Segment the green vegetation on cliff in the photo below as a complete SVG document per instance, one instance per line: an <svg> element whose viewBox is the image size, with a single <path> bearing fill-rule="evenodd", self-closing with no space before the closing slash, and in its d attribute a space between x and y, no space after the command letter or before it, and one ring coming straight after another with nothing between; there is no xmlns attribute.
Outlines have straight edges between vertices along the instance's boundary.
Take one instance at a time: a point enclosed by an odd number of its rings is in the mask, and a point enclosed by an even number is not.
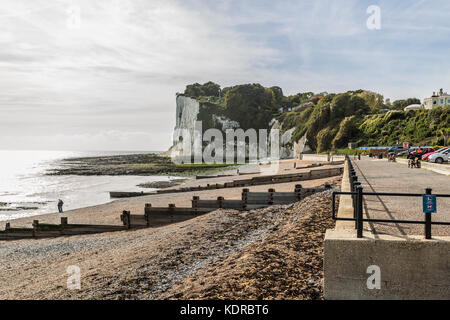
<svg viewBox="0 0 450 320"><path fill-rule="evenodd" d="M283 93L281 88L277 87L266 88L259 84L246 84L220 89L220 86L212 82L208 82L203 85L197 84L187 85L184 95L200 100L201 106L199 120L203 121L203 128L219 127L218 125L210 115L222 116L239 123L241 128L245 130L250 128L259 129L268 129L270 121L276 116L280 109L288 102L288 98L284 97Z"/></svg>
<svg viewBox="0 0 450 320"><path fill-rule="evenodd" d="M450 132L450 107L436 107L429 110L423 109L419 110L399 111L391 111L385 114L374 115L366 118L361 122L358 128L359 134L359 142L368 145L394 145L397 141L401 142L406 141L420 145L447 145Z"/></svg>
<svg viewBox="0 0 450 320"><path fill-rule="evenodd" d="M393 145L397 142L407 141L413 144L426 145L446 145L450 136L450 107L438 107L431 110L418 110L402 111L409 104L420 104L420 100L415 98L394 101L392 104L380 94L365 90L358 90L335 94L306 92L288 96L284 96L282 89L277 86L266 88L259 84L246 84L223 88L211 81L201 85L197 83L187 86L184 94L197 99L201 102L200 119L204 124L204 129L212 127L221 128L212 115L238 122L242 129L268 129L270 121L275 118L279 121L283 132L295 127L293 138L294 142L306 135L310 147L317 152L321 152L346 148L349 142L355 142L361 146L380 146Z"/></svg>
<svg viewBox="0 0 450 320"><path fill-rule="evenodd" d="M297 112L285 113L278 118L285 130L295 127L294 140L298 141L302 136L306 134L309 146L317 152L322 152L347 147L349 142L355 142L360 146L390 146L407 141L412 144L425 145L447 145L450 134L450 107L439 107L429 110L424 109L404 111L396 110L375 113L376 107L369 105L367 99L362 98L360 94L350 93L332 94L321 99L317 105L312 108Z"/></svg>

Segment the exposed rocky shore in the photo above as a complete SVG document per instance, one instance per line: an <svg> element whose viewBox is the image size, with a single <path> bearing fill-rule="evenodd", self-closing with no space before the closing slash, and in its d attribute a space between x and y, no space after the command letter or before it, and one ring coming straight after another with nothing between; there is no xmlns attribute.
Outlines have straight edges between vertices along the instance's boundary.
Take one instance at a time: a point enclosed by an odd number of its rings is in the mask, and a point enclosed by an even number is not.
<svg viewBox="0 0 450 320"><path fill-rule="evenodd" d="M170 157L161 156L156 154L136 154L132 155L105 156L97 157L75 158L62 160L59 167L48 172L49 175L82 175L86 176L101 175L109 175L113 176L118 175L179 175L185 176L201 174L201 173L218 171L231 166L226 164L176 164L172 162Z"/></svg>
<svg viewBox="0 0 450 320"><path fill-rule="evenodd" d="M173 179L169 181L156 181L140 184L136 185L139 187L144 188L167 188L179 185L183 183L187 179Z"/></svg>

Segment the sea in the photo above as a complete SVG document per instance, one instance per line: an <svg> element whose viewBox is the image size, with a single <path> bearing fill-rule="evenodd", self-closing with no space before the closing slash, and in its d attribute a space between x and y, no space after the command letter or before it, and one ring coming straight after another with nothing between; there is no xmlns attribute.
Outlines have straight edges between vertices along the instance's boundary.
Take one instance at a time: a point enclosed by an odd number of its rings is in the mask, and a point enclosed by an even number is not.
<svg viewBox="0 0 450 320"><path fill-rule="evenodd" d="M57 203L59 198L64 201L64 211L112 202L109 196L109 191L143 191L148 192L156 189L138 188L138 184L156 181L167 181L174 177L160 176L77 176L73 175L63 176L51 176L46 174L49 170L61 166L61 160L73 158L133 154L156 153L156 152L132 151L108 151L96 152L86 151L82 152L68 151L18 151L0 150L0 221L4 221L43 214L57 212Z"/></svg>

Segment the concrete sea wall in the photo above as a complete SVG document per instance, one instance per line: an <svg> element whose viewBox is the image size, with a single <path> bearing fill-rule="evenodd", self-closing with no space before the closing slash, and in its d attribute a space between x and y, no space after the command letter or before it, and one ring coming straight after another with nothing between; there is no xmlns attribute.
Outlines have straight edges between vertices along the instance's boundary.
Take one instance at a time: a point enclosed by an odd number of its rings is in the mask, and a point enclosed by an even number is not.
<svg viewBox="0 0 450 320"><path fill-rule="evenodd" d="M357 239L354 221L337 221L335 229L326 231L324 246L324 290L325 298L330 300L351 299L450 299L450 237L435 237L431 240L425 240L423 235L401 236L381 234L374 235L368 230L364 230L364 238ZM353 217L353 205L350 195L341 195L337 217ZM348 177L348 167L347 162L344 167L341 191L350 191L350 183Z"/></svg>

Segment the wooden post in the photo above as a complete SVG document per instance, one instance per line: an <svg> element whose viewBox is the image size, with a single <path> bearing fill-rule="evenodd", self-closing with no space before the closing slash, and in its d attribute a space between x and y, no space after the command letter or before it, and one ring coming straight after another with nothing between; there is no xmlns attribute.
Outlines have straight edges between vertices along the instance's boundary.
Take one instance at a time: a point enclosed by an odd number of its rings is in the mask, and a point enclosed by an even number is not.
<svg viewBox="0 0 450 320"><path fill-rule="evenodd" d="M247 204L247 194L249 191L249 189L248 188L244 188L242 191L242 196L243 206L243 210L246 210Z"/></svg>
<svg viewBox="0 0 450 320"><path fill-rule="evenodd" d="M146 222L147 227L151 226L150 225L150 216L149 212L151 209L152 205L150 203L146 203L145 206L145 211L144 215Z"/></svg>
<svg viewBox="0 0 450 320"><path fill-rule="evenodd" d="M64 229L67 227L68 223L68 218L66 217L61 217L60 232L62 234L64 234Z"/></svg>
<svg viewBox="0 0 450 320"><path fill-rule="evenodd" d="M192 201L192 208L197 208L198 206L198 204L199 196L193 196Z"/></svg>
<svg viewBox="0 0 450 320"><path fill-rule="evenodd" d="M131 228L131 222L130 211L126 211L124 210L121 216L121 219L123 223L127 230Z"/></svg>
<svg viewBox="0 0 450 320"><path fill-rule="evenodd" d="M220 197L217 197L217 201L219 208L223 208L223 202L224 198L222 196L218 196Z"/></svg>
<svg viewBox="0 0 450 320"><path fill-rule="evenodd" d="M269 197L268 201L270 202L267 204L272 205L273 203L273 194L275 191L275 189L271 188L269 190L268 188Z"/></svg>
<svg viewBox="0 0 450 320"><path fill-rule="evenodd" d="M169 221L172 223L176 222L174 220L174 212L176 207L175 204L170 204L168 205L170 217L171 220Z"/></svg>
<svg viewBox="0 0 450 320"><path fill-rule="evenodd" d="M297 184L296 183L295 188L294 192L296 193L298 199L301 200L302 198L302 186L301 184Z"/></svg>
<svg viewBox="0 0 450 320"><path fill-rule="evenodd" d="M33 237L37 237L36 236L38 229L39 225L39 221L37 220L33 220L33 225L32 223L33 228L32 235Z"/></svg>

